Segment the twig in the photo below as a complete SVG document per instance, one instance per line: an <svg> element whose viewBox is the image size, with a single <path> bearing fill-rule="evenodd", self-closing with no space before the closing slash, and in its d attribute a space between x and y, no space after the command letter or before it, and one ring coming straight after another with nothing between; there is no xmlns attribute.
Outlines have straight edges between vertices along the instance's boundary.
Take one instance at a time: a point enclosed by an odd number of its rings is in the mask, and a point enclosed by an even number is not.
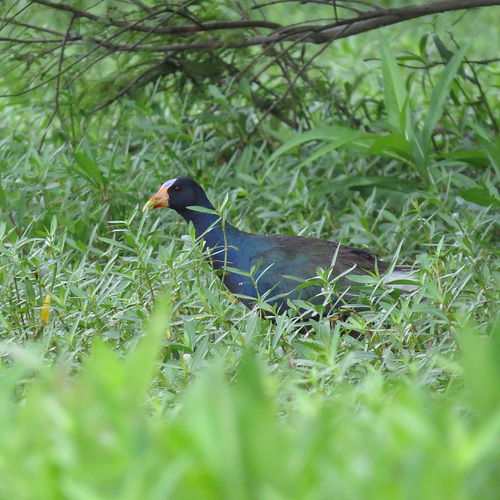
<svg viewBox="0 0 500 500"><path fill-rule="evenodd" d="M54 94L54 109L50 116L48 121L44 132L40 141L38 149L38 153L40 153L51 123L58 112L59 114L59 100L60 78L63 60L64 60L64 52L66 44L67 39L69 35L71 28L77 17L73 16L70 21L67 28L61 48L59 56L58 69ZM60 116L61 125L64 123Z"/></svg>
<svg viewBox="0 0 500 500"><path fill-rule="evenodd" d="M149 68L135 78L125 87L119 92L115 96L104 103L99 105L92 109L92 113L98 111L108 106L120 98L132 89L135 85L138 82L145 77L153 72L166 63L166 59L162 59L160 62Z"/></svg>
<svg viewBox="0 0 500 500"><path fill-rule="evenodd" d="M131 24L127 22L110 19L101 17L84 10L78 9L72 6L53 2L46 0L34 0L32 2L56 9L69 12L78 17L82 17L94 21L104 21L114 26L132 30L165 35L189 33L191 34L200 31L210 31L226 29L245 28L262 28L277 29L282 26L279 24L266 21L254 20L226 21L218 21L188 25L184 25L165 27L154 27L137 24ZM157 15L155 13L147 17Z"/></svg>
<svg viewBox="0 0 500 500"><path fill-rule="evenodd" d="M43 32L62 37L64 36L64 33L44 27L39 26L19 21L18 21L13 18L8 18L0 17L0 21L5 22L5 25L12 24Z"/></svg>

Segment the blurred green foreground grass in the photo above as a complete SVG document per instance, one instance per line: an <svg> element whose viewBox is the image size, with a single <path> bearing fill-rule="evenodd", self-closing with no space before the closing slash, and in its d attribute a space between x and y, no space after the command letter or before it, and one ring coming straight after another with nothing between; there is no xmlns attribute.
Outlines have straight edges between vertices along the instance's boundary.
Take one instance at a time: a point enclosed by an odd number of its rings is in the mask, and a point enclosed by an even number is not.
<svg viewBox="0 0 500 500"><path fill-rule="evenodd" d="M36 346L12 351L17 361L4 370L0 382L0 498L151 499L179 498L248 499L407 498L496 498L500 475L500 321L489 343L477 339L470 323L463 324L456 333L462 352L455 368L462 373L464 386L437 393L404 377L391 387L378 372L370 372L358 386L344 380L330 397L309 396L292 384L279 379L251 350L241 353L237 369L228 374L222 359L216 360L170 409L166 420L162 409L162 384L154 382L165 326L170 320L170 300L161 300L144 335L124 359L102 342L96 344L74 380L64 366L48 367L41 362ZM18 404L20 386L25 393L22 404Z"/></svg>

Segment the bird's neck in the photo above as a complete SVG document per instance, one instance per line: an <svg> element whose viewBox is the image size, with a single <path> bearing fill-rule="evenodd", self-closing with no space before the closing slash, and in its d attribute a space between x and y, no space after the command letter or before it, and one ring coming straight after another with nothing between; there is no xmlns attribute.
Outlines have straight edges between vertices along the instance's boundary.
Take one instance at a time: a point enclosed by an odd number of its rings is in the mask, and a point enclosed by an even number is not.
<svg viewBox="0 0 500 500"><path fill-rule="evenodd" d="M192 222L195 229L196 238L202 238L210 249L221 248L227 248L229 242L240 231L228 223L223 223L219 215L215 213L211 213L201 212L187 208L178 212L188 223ZM205 209L214 210L214 208L210 203L210 206L204 206Z"/></svg>

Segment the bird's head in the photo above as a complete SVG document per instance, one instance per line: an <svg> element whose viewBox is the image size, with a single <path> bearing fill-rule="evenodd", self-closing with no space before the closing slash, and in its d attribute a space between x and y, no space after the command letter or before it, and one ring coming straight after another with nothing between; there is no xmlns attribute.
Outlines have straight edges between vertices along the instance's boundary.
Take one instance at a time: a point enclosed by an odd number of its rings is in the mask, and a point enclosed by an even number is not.
<svg viewBox="0 0 500 500"><path fill-rule="evenodd" d="M179 212L183 212L191 206L198 206L212 209L213 207L200 185L190 178L186 177L178 177L169 180L162 185L158 191L144 206L143 211L151 210L162 207L169 207Z"/></svg>

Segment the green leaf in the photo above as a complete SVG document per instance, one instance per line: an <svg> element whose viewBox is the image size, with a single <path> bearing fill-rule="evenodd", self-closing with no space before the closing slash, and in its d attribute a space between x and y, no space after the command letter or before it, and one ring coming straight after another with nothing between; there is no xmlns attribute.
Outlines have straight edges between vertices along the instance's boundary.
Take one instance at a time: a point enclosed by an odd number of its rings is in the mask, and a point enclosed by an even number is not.
<svg viewBox="0 0 500 500"><path fill-rule="evenodd" d="M324 141L334 145L330 150L356 140L368 138L373 138L372 134L367 133L340 126L330 126L326 127L322 127L312 130L294 135L291 139L287 141L271 155L267 163L271 162L288 151L301 144L312 141ZM311 161L310 158L305 161Z"/></svg>
<svg viewBox="0 0 500 500"><path fill-rule="evenodd" d="M224 102L227 100L226 99L225 95L221 92L219 88L214 85L209 85L208 88L209 93L210 93L215 100L220 102Z"/></svg>
<svg viewBox="0 0 500 500"><path fill-rule="evenodd" d="M50 231L51 236L55 236L55 234L57 230L58 225L57 221L57 217L55 215L52 217Z"/></svg>
<svg viewBox="0 0 500 500"><path fill-rule="evenodd" d="M356 187L367 187L374 186L397 191L410 192L418 189L419 184L403 179L397 177L381 176L370 176L361 178L357 176L350 176L343 179L337 179L332 187L332 190L337 192L342 191Z"/></svg>
<svg viewBox="0 0 500 500"><path fill-rule="evenodd" d="M496 206L500 206L500 198L492 196L489 191L485 188L473 188L462 191L458 194L465 200L476 204L482 206L489 206L493 205Z"/></svg>
<svg viewBox="0 0 500 500"><path fill-rule="evenodd" d="M403 128L402 124L405 122L404 117L405 103L407 99L407 94L397 62L386 40L380 34L379 38L381 49L381 59L384 87L384 99L389 123L394 132L402 132Z"/></svg>
<svg viewBox="0 0 500 500"><path fill-rule="evenodd" d="M412 148L412 153L414 160L414 164L416 167L421 180L428 184L430 179L427 169L427 159L428 153L422 136L422 132L416 124L408 112L406 115L406 122L405 131L409 142Z"/></svg>
<svg viewBox="0 0 500 500"><path fill-rule="evenodd" d="M452 58L454 54L454 53L447 48L444 43L437 34L433 35L434 42L440 54L444 61L449 62Z"/></svg>
<svg viewBox="0 0 500 500"><path fill-rule="evenodd" d="M475 413L476 417L491 417L491 421L496 421L498 427L498 410L500 406L500 394L497 387L500 382L500 322L497 318L491 325L492 332L489 338L477 334L478 326L470 320L464 320L461 328L457 328L455 333L460 347L461 363L463 367L463 373L464 383L467 390L466 394Z"/></svg>
<svg viewBox="0 0 500 500"><path fill-rule="evenodd" d="M215 215L219 215L217 211L214 209L210 209L208 208L195 205L186 207L193 211L203 213L211 214Z"/></svg>
<svg viewBox="0 0 500 500"><path fill-rule="evenodd" d="M0 178L0 207L4 209L6 213L9 209L6 197L5 192L2 186L1 177Z"/></svg>
<svg viewBox="0 0 500 500"><path fill-rule="evenodd" d="M99 240L109 244L112 247L116 247L129 252L134 252L133 248L130 247L114 239L112 239L105 237L98 237Z"/></svg>
<svg viewBox="0 0 500 500"><path fill-rule="evenodd" d="M485 152L478 150L456 150L449 152L443 152L442 155L444 159L450 160L464 162L469 164L477 168L483 168L491 166L487 155Z"/></svg>
<svg viewBox="0 0 500 500"><path fill-rule="evenodd" d="M167 289L157 300L152 314L147 323L146 329L146 333L139 341L136 347L130 354L126 362L126 371L129 375L127 384L129 397L137 399L138 405L147 393L157 368L157 360L163 339L170 337L171 309L172 302L170 293Z"/></svg>
<svg viewBox="0 0 500 500"><path fill-rule="evenodd" d="M368 139L373 140L375 136L362 132L351 131L353 132L350 136L337 139L333 141L329 144L321 148L317 151L308 157L296 167L299 169L306 165L311 163L330 152L342 146L352 143L356 143L360 146L360 141ZM365 147L368 149L368 146Z"/></svg>
<svg viewBox="0 0 500 500"><path fill-rule="evenodd" d="M81 176L90 182L96 185L101 187L105 185L104 179L99 168L97 164L82 152L75 152L74 157L78 167L76 170Z"/></svg>
<svg viewBox="0 0 500 500"><path fill-rule="evenodd" d="M427 42L429 35L428 33L425 33L421 38L419 42L419 49L420 55L422 59L425 58L426 54L426 48Z"/></svg>
<svg viewBox="0 0 500 500"><path fill-rule="evenodd" d="M436 46L443 60L447 63L452 59L454 53L447 48L444 43L438 35L434 33L433 38ZM462 67L459 67L458 73L461 77L475 84L479 83L475 77L471 77L467 75Z"/></svg>
<svg viewBox="0 0 500 500"><path fill-rule="evenodd" d="M471 127L474 131L477 139L482 148L487 155L495 171L498 178L500 179L500 143L496 143L488 137L486 133L482 128L475 124L471 124Z"/></svg>
<svg viewBox="0 0 500 500"><path fill-rule="evenodd" d="M451 59L441 74L432 92L429 107L429 112L425 121L423 129L423 143L425 148L429 148L428 147L434 128L440 119L443 111L446 100L450 92L451 86L459 70L463 59L472 42L470 41L461 48Z"/></svg>
<svg viewBox="0 0 500 500"><path fill-rule="evenodd" d="M411 158L411 144L402 134L390 134L378 137L370 148L368 152L375 155L384 154L388 154L391 156L403 157L408 160Z"/></svg>

